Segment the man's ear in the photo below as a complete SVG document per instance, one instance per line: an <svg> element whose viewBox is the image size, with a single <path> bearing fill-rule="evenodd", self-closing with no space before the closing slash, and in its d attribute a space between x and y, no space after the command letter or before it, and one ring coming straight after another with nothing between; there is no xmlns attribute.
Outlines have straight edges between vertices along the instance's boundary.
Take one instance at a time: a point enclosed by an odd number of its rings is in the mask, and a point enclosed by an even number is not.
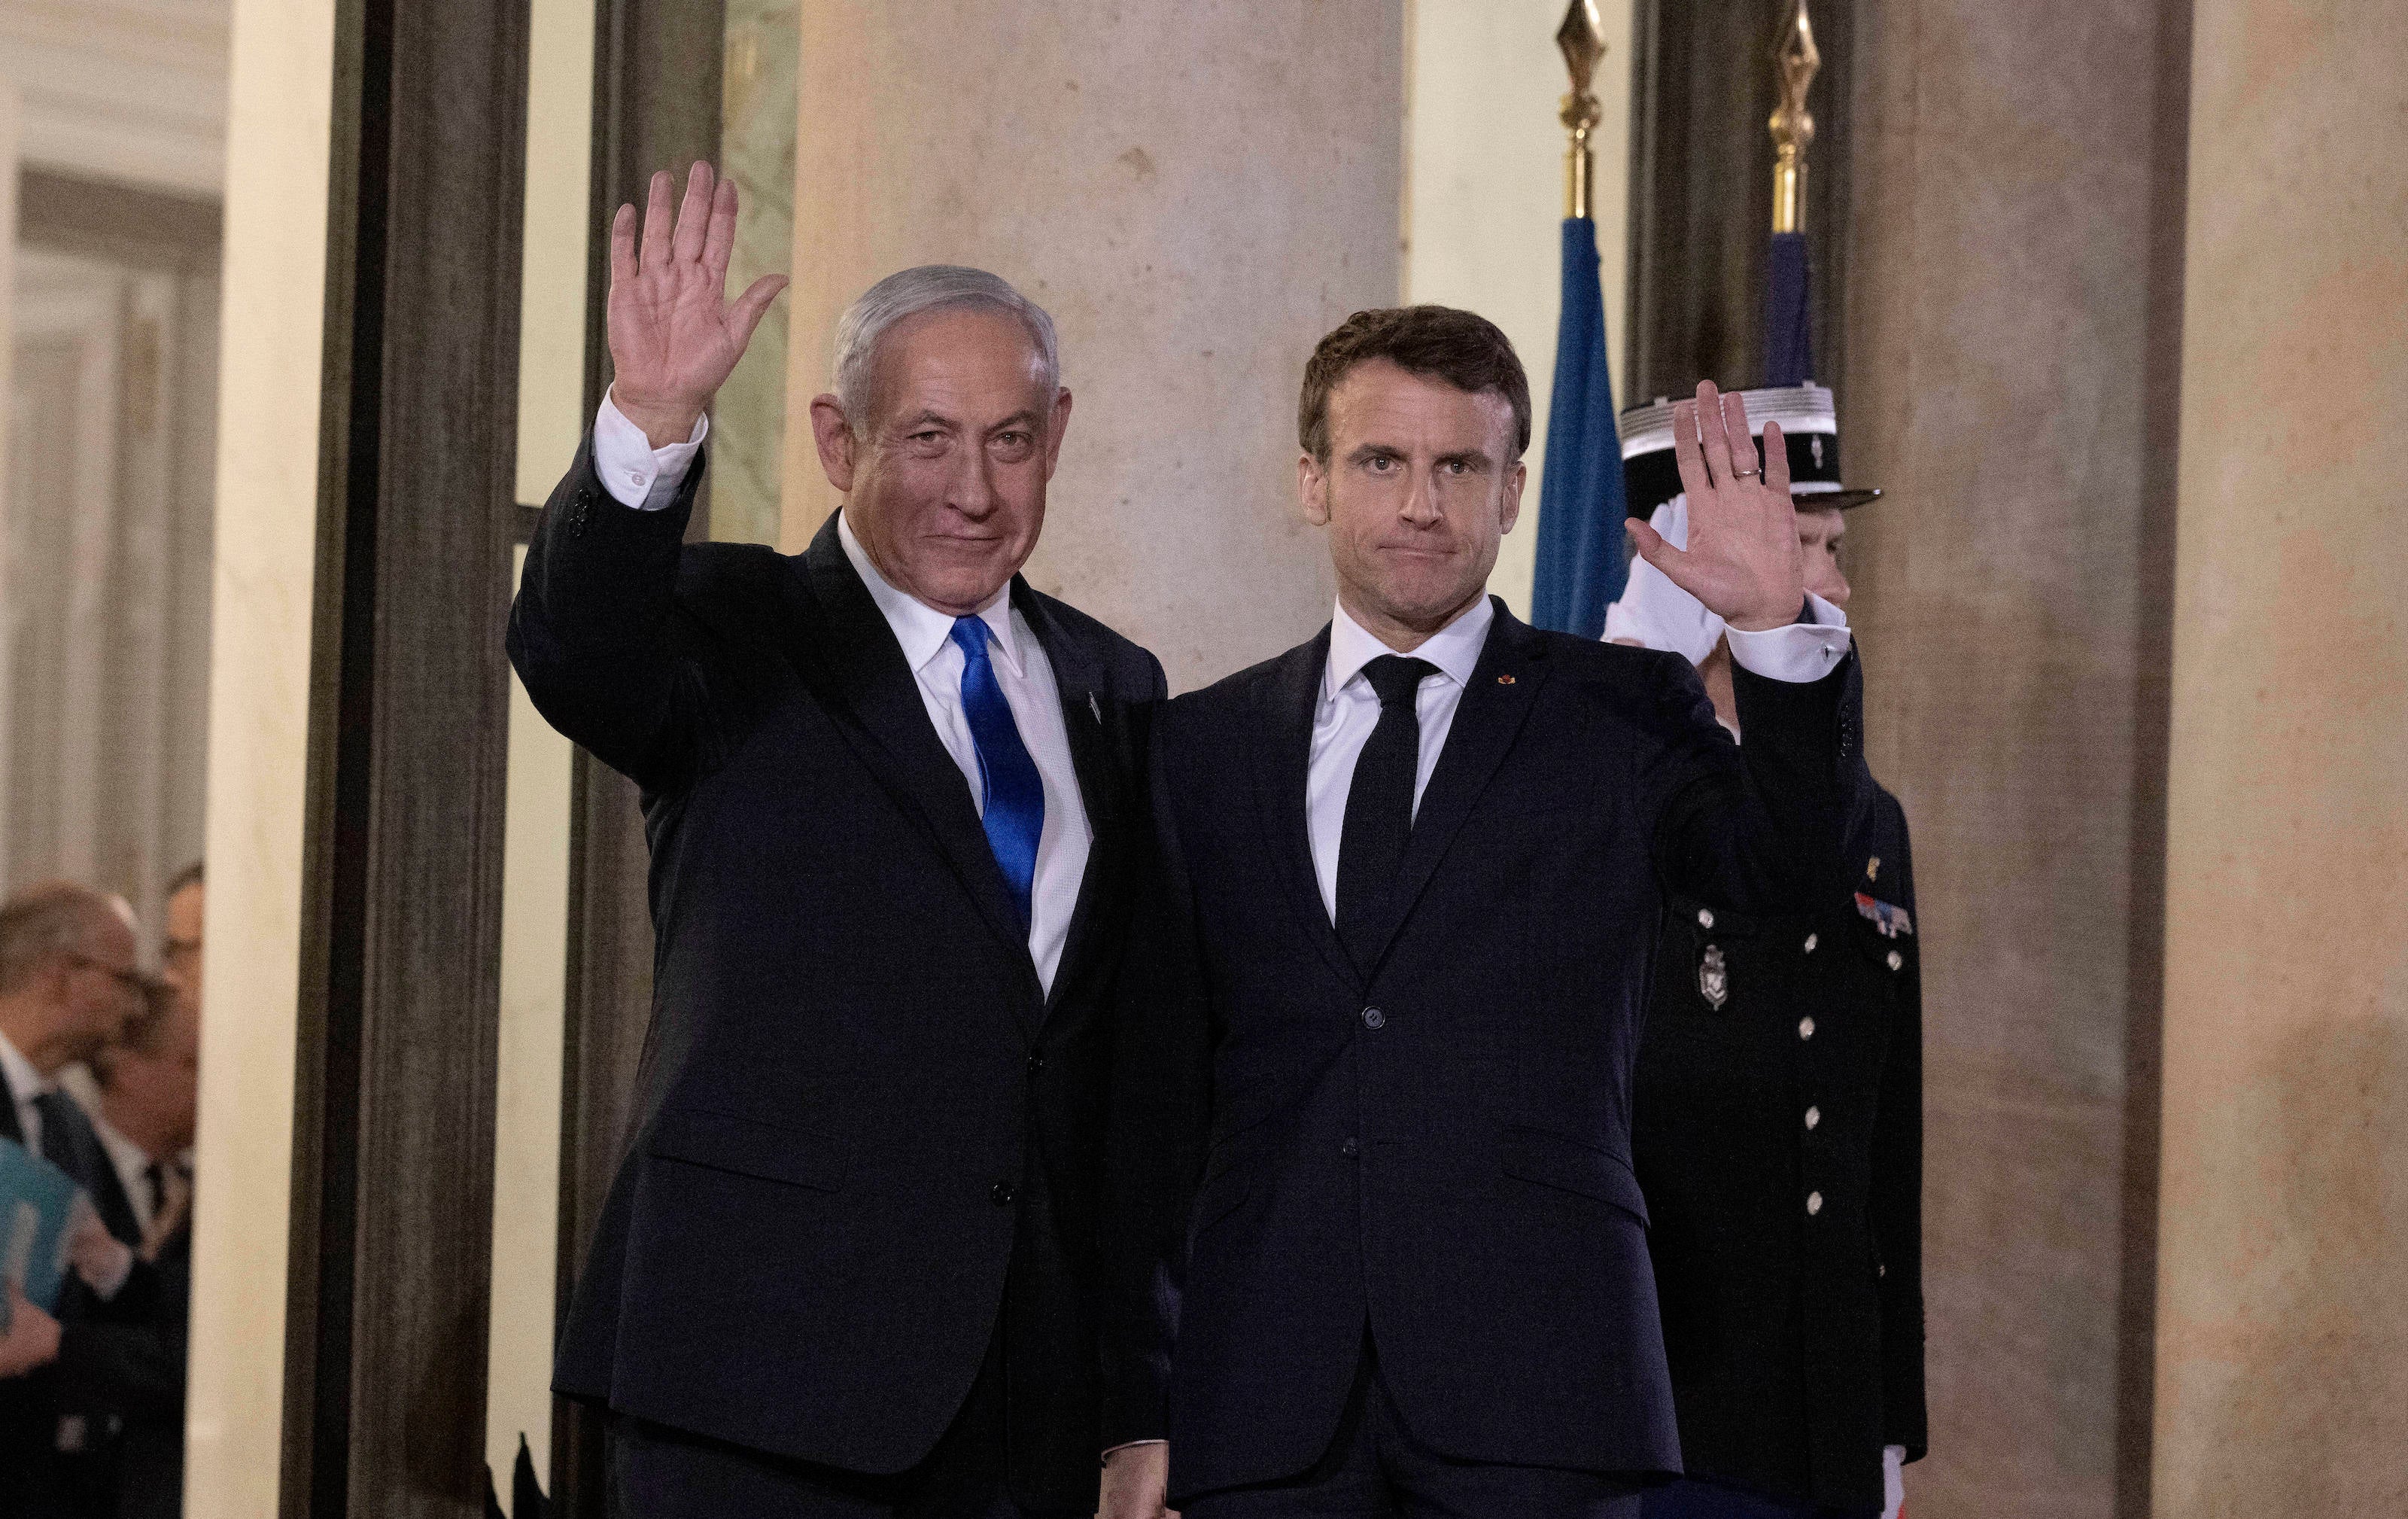
<svg viewBox="0 0 2408 1519"><path fill-rule="evenodd" d="M839 493L850 493L853 481L855 438L838 398L831 393L815 397L810 406L811 425L818 455L827 480Z"/></svg>
<svg viewBox="0 0 2408 1519"><path fill-rule="evenodd" d="M1068 387L1060 387L1050 421L1046 444L1045 475L1049 483L1057 466L1063 440L1072 410L1073 397Z"/></svg>
<svg viewBox="0 0 2408 1519"><path fill-rule="evenodd" d="M1326 527L1330 519L1327 471L1310 452L1299 453L1297 470L1299 505L1305 520L1314 527Z"/></svg>
<svg viewBox="0 0 2408 1519"><path fill-rule="evenodd" d="M1510 533L1517 523L1526 482L1526 465L1517 458L1512 466L1503 483L1504 498L1502 502L1500 521L1500 536Z"/></svg>

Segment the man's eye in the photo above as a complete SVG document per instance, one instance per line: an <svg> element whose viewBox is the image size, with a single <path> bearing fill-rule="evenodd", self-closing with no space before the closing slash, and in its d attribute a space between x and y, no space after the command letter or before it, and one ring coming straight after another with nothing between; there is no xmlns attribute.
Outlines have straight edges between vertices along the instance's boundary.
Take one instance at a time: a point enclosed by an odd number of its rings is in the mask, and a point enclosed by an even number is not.
<svg viewBox="0 0 2408 1519"><path fill-rule="evenodd" d="M1373 472L1384 473L1390 471L1396 461L1386 456L1376 456L1368 461L1368 468Z"/></svg>

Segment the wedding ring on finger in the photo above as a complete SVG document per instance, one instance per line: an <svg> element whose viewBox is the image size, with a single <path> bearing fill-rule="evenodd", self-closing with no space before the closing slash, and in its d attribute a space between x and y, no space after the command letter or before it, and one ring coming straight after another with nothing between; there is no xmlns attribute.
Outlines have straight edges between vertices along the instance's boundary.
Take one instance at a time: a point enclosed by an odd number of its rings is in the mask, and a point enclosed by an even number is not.
<svg viewBox="0 0 2408 1519"><path fill-rule="evenodd" d="M1731 473L1733 479L1744 479L1756 477L1759 477L1762 473L1761 470L1734 470Z"/></svg>

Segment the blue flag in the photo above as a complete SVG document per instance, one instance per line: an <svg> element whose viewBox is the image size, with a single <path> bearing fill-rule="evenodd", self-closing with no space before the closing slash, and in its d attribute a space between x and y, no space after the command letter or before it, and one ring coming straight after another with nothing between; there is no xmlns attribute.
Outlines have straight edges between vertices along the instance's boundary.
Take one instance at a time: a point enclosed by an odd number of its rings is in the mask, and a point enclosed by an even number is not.
<svg viewBox="0 0 2408 1519"><path fill-rule="evenodd" d="M1764 383L1769 387L1801 385L1813 378L1808 301L1810 265L1804 233L1772 233L1768 260L1767 322L1767 372Z"/></svg>
<svg viewBox="0 0 2408 1519"><path fill-rule="evenodd" d="M1609 370L1595 225L1588 218L1567 218L1562 224L1562 302L1539 515L1531 623L1594 640L1602 635L1606 607L1621 595L1626 577L1624 480Z"/></svg>

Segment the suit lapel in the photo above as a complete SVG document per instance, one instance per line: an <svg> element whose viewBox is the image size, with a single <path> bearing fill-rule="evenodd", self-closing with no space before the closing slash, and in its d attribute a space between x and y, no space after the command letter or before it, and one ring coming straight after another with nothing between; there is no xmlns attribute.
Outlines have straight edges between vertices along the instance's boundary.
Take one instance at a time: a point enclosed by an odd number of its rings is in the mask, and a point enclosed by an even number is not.
<svg viewBox="0 0 2408 1519"><path fill-rule="evenodd" d="M797 597L796 670L829 710L872 772L923 822L986 923L1022 973L1032 1003L1039 990L1024 931L961 772L936 734L919 689L894 633L843 552L833 514L798 562L797 582L807 594Z"/></svg>
<svg viewBox="0 0 2408 1519"><path fill-rule="evenodd" d="M1330 632L1326 626L1316 638L1276 660L1262 700L1265 707L1255 727L1255 788L1267 839L1266 858L1291 897L1291 910L1306 926L1306 933L1344 980L1359 985L1363 979L1336 934L1321 894L1313 863L1307 804L1312 727L1328 658Z"/></svg>
<svg viewBox="0 0 2408 1519"><path fill-rule="evenodd" d="M1023 580L1014 577L1011 600L1041 645L1054 676L1077 782L1091 833L1091 845L1061 957L1047 1001L1047 1014L1073 980L1073 973L1090 951L1099 898L1118 850L1123 804L1121 775L1104 723L1103 684L1088 657Z"/></svg>
<svg viewBox="0 0 2408 1519"><path fill-rule="evenodd" d="M1419 805L1402 862L1363 973L1367 983L1373 976L1465 820L1487 788L1522 730L1545 676L1544 644L1499 604L1479 660L1459 702L1442 751Z"/></svg>

